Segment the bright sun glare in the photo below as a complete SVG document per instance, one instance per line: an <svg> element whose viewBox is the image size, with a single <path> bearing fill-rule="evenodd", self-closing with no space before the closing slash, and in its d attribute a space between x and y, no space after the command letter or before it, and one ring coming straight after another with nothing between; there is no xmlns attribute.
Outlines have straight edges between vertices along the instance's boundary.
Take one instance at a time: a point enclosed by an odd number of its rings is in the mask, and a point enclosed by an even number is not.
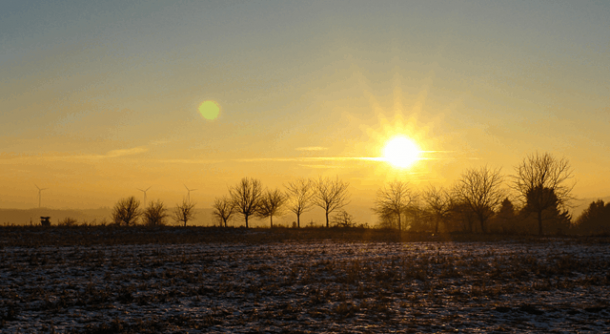
<svg viewBox="0 0 610 334"><path fill-rule="evenodd" d="M420 150L416 144L411 140L403 136L399 136L391 139L386 145L384 149L384 156L385 160L395 167L402 168L410 167L413 163L419 159Z"/></svg>

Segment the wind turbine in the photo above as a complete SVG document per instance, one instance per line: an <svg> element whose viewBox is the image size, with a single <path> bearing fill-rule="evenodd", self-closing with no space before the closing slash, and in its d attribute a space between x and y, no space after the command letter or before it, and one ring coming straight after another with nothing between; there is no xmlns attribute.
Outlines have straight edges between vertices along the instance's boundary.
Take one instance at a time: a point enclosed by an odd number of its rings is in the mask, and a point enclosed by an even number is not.
<svg viewBox="0 0 610 334"><path fill-rule="evenodd" d="M39 199L39 208L41 208L41 194L43 190L47 190L49 188L42 188L38 187L35 183L35 187L38 189L39 193L38 195Z"/></svg>
<svg viewBox="0 0 610 334"><path fill-rule="evenodd" d="M187 190L187 200L189 204L190 202L190 193L191 191L195 191L198 189L190 189L185 185L184 185Z"/></svg>
<svg viewBox="0 0 610 334"><path fill-rule="evenodd" d="M144 194L144 205L142 206L146 207L146 200L147 196L146 198L147 191L153 186L148 187L148 188L144 190L137 188L137 190L142 191Z"/></svg>

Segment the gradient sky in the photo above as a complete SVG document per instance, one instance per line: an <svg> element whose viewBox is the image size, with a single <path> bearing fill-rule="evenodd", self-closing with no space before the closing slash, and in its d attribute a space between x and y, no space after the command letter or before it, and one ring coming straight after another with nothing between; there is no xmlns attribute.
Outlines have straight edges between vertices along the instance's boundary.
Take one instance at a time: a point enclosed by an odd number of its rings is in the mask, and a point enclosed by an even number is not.
<svg viewBox="0 0 610 334"><path fill-rule="evenodd" d="M430 184L450 186L467 167L500 167L507 176L525 156L538 151L569 159L574 169L576 197L610 196L610 1L204 1L5 1L0 2L0 208L29 208L38 206L36 185L50 188L43 193L43 205L52 208L94 208L113 205L120 197L142 194L135 188L148 188L148 199L161 199L172 206L187 194L183 184L198 189L191 197L201 207L207 207L243 176L256 177L271 189L299 177L337 176L351 183L352 212L369 211L378 187L396 178L411 181L415 188ZM409 170L398 170L381 161L362 159L380 157L385 142L397 133L412 137L427 154ZM196 107L205 100L214 100L222 107L218 118L212 121L202 118Z"/></svg>

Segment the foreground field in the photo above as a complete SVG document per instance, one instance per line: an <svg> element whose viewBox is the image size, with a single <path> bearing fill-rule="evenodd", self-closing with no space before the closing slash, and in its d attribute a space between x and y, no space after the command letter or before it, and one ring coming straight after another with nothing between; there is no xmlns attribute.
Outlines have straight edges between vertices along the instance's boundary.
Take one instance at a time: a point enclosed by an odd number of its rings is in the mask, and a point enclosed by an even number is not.
<svg viewBox="0 0 610 334"><path fill-rule="evenodd" d="M610 330L610 251L607 244L586 244L565 240L533 243L517 242L373 242L367 243L327 242L181 244L5 247L0 248L0 332L7 333L45 332L88 333L130 333L167 332L171 333L226 332L244 333L255 332L348 332L352 333L423 332L601 332Z"/></svg>

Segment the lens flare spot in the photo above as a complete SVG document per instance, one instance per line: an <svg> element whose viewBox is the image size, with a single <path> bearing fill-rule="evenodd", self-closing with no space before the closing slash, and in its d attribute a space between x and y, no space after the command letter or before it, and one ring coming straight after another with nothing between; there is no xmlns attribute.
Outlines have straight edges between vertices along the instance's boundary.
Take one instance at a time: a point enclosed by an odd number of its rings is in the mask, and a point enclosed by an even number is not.
<svg viewBox="0 0 610 334"><path fill-rule="evenodd" d="M202 116L203 117L208 120L213 120L217 118L220 112L220 107L216 102L209 100L201 103L198 108L199 111Z"/></svg>

